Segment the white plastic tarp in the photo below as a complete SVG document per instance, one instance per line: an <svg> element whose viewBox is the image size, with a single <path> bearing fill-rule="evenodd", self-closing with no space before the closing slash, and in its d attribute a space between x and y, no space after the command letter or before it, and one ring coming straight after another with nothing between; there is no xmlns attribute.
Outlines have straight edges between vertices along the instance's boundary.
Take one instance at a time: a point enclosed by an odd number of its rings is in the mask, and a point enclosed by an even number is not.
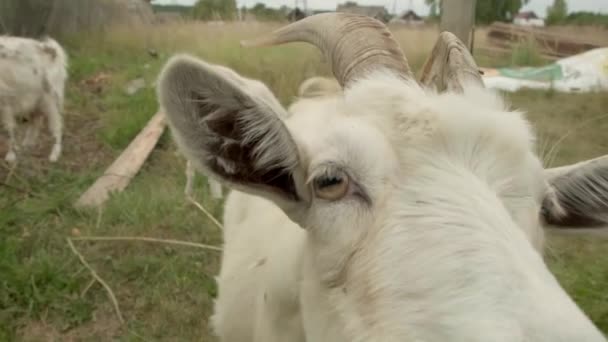
<svg viewBox="0 0 608 342"><path fill-rule="evenodd" d="M543 89L554 89L561 92L577 92L608 91L608 48L598 48L576 55L561 59L552 64L537 68L533 67L513 68L483 69L485 74L482 79L488 88L493 88L511 92L524 88Z"/></svg>

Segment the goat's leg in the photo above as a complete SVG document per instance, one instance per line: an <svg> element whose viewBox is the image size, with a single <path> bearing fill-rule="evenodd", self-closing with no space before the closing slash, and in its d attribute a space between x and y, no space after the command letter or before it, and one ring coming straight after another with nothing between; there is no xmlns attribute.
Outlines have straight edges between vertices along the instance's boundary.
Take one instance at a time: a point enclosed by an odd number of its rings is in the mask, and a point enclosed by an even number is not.
<svg viewBox="0 0 608 342"><path fill-rule="evenodd" d="M56 162L60 156L62 151L62 141L63 119L60 111L55 101L53 101L51 96L46 96L43 100L43 105L44 111L48 117L49 130L54 139L54 144L52 148L51 152L49 156L49 161Z"/></svg>
<svg viewBox="0 0 608 342"><path fill-rule="evenodd" d="M5 160L10 163L15 162L17 158L16 155L17 146L16 141L16 124L15 113L6 108L0 109L3 123L9 135L9 140L8 151L5 157Z"/></svg>
<svg viewBox="0 0 608 342"><path fill-rule="evenodd" d="M217 199L221 199L222 197L222 187L220 183L213 179L210 179L209 177L208 182L212 197L212 198Z"/></svg>
<svg viewBox="0 0 608 342"><path fill-rule="evenodd" d="M40 113L36 112L32 116L31 122L28 123L26 131L24 138L22 142L22 146L28 148L33 147L37 142L42 125L43 121L43 117Z"/></svg>
<svg viewBox="0 0 608 342"><path fill-rule="evenodd" d="M190 197L193 191L193 184L195 175L195 171L194 168L189 160L188 159L186 166L186 184L184 192L186 196Z"/></svg>
<svg viewBox="0 0 608 342"><path fill-rule="evenodd" d="M186 196L191 196L193 190L193 186L195 174L195 170L190 161L187 161L186 170L186 184L184 192ZM219 199L222 197L222 189L221 184L216 181L212 179L208 179L208 183L209 185L212 198Z"/></svg>

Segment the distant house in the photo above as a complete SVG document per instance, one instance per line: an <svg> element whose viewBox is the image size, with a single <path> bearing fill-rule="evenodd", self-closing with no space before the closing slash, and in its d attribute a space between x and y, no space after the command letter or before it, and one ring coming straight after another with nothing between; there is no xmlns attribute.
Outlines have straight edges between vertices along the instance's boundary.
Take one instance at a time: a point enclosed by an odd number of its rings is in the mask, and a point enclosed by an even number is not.
<svg viewBox="0 0 608 342"><path fill-rule="evenodd" d="M515 17L513 21L514 25L525 26L534 26L541 27L545 26L544 20L538 17L535 12L531 11L522 11L524 12L519 12Z"/></svg>
<svg viewBox="0 0 608 342"><path fill-rule="evenodd" d="M391 16L384 6L363 6L351 3L345 3L337 6L336 12L341 12L357 14L369 16L386 23L390 20Z"/></svg>
<svg viewBox="0 0 608 342"><path fill-rule="evenodd" d="M402 20L415 22L418 21L423 21L422 17L418 16L413 10L409 10L405 12L401 17Z"/></svg>
<svg viewBox="0 0 608 342"><path fill-rule="evenodd" d="M159 24L173 23L176 22L184 21L184 18L182 14L178 12L173 12L168 11L164 12L159 12L155 14L155 22Z"/></svg>
<svg viewBox="0 0 608 342"><path fill-rule="evenodd" d="M419 16L412 10L409 10L405 12L405 13L398 17L393 18L390 22L394 24L416 25L420 25L425 23L424 22L423 18Z"/></svg>

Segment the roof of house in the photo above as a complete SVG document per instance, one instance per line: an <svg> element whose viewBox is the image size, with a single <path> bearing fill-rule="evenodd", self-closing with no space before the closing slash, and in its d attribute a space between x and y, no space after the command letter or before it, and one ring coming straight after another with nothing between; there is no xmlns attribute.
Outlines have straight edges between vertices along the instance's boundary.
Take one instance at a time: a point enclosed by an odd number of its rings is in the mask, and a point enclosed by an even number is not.
<svg viewBox="0 0 608 342"><path fill-rule="evenodd" d="M422 18L416 14L413 10L407 10L402 16L401 14L401 19L408 20L422 20Z"/></svg>
<svg viewBox="0 0 608 342"><path fill-rule="evenodd" d="M519 12L516 16L516 18L529 19L537 19L539 18L534 11L522 11L524 12Z"/></svg>

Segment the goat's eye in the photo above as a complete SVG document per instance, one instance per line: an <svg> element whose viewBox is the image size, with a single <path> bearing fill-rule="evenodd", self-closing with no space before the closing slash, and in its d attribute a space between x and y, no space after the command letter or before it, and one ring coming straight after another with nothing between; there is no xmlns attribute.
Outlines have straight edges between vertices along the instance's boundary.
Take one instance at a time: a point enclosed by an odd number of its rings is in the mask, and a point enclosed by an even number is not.
<svg viewBox="0 0 608 342"><path fill-rule="evenodd" d="M323 199L330 200L337 200L345 196L348 190L349 184L349 179L347 175L343 172L337 172L333 174L322 175L314 180L314 189L317 196Z"/></svg>

